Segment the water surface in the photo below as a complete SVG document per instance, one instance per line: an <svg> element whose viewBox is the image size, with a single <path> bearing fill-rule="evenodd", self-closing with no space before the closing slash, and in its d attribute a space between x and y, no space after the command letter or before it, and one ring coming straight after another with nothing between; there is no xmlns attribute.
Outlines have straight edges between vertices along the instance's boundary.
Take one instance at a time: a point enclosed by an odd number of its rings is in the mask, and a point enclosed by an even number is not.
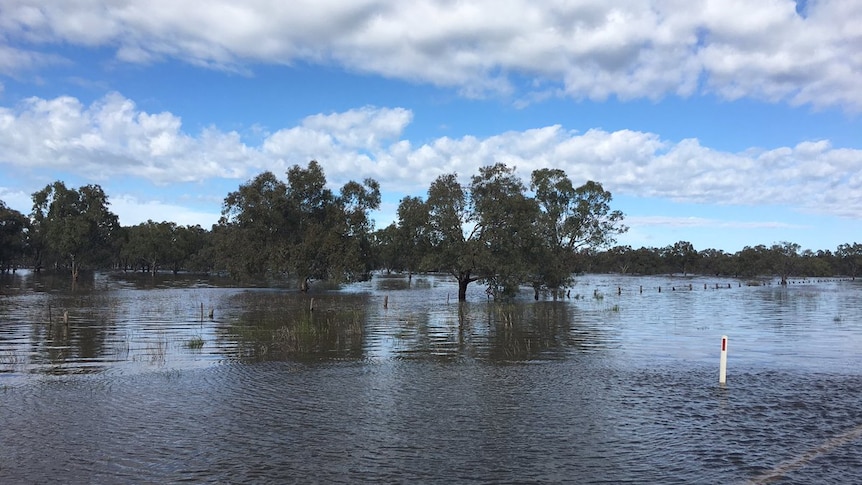
<svg viewBox="0 0 862 485"><path fill-rule="evenodd" d="M567 298L534 302L530 291L512 305L489 302L482 287L472 284L467 304L457 304L455 282L443 276L381 277L334 291L317 289L307 296L289 289L239 288L208 278L98 275L72 289L67 281L26 274L1 280L0 313L0 483L118 483L131 482L284 482L639 483L793 482L846 483L862 472L862 365L859 285L853 281L799 281L785 287L712 278L583 276ZM730 336L727 386L717 385L720 335Z"/></svg>

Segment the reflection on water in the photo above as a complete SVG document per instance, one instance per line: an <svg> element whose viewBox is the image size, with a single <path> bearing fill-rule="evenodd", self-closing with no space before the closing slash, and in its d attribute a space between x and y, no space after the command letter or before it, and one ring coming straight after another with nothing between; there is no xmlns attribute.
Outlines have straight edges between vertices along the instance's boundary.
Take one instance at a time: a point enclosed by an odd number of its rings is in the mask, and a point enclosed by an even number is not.
<svg viewBox="0 0 862 485"><path fill-rule="evenodd" d="M335 291L319 290L304 294L284 289L231 287L229 282L183 276L95 275L71 288L67 278L23 273L0 280L0 470L0 483L65 481L73 483L176 482L535 482L613 483L844 482L862 472L862 333L860 288L855 281L820 281L750 287L733 280L702 278L643 278L586 275L565 299L533 302L531 291L511 304L489 303L481 286L471 285L468 303L456 302L457 286L446 276L380 277ZM720 335L730 335L728 386L717 386Z"/></svg>

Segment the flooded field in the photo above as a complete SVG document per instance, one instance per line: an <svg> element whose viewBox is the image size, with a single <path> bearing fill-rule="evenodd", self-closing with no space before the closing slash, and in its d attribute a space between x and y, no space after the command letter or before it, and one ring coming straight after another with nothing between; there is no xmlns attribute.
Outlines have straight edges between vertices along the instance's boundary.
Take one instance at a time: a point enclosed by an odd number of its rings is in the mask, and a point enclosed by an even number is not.
<svg viewBox="0 0 862 485"><path fill-rule="evenodd" d="M733 279L583 275L566 299L533 301L531 291L509 305L489 302L481 285L471 285L467 303L458 304L456 282L444 276L379 277L335 291L317 288L308 295L286 289L230 287L229 282L188 277L98 274L71 289L69 281L24 273L0 281L0 483L252 482L593 483L847 483L862 472L862 285L853 280L795 281L785 288L768 280L755 287ZM729 336L727 386L717 385L720 336Z"/></svg>

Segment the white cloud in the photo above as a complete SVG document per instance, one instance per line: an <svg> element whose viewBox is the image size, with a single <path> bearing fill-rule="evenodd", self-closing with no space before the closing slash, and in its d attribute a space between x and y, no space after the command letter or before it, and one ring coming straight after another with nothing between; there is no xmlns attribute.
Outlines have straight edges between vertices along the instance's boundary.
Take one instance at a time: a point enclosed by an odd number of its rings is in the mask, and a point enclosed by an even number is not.
<svg viewBox="0 0 862 485"><path fill-rule="evenodd" d="M862 27L862 3L847 1L808 2L804 17L796 12L795 0L744 1L740 0L595 0L535 2L526 0L454 2L447 0L388 1L384 0L337 1L209 0L129 2L8 0L0 22L0 72L7 73L43 62L51 54L22 49L21 44L47 50L53 44L110 47L123 62L147 63L170 57L212 68L245 70L256 63L288 64L298 61L340 65L350 70L456 88L467 96L517 92L519 101L544 98L550 92L600 100L613 95L625 99L713 93L728 99L747 97L821 107L834 105L852 111L862 110ZM540 87L518 87L512 75L539 82Z"/></svg>
<svg viewBox="0 0 862 485"><path fill-rule="evenodd" d="M10 208L18 211L26 215L30 213L33 205L32 195L21 190L0 186L0 201L2 201Z"/></svg>
<svg viewBox="0 0 862 485"><path fill-rule="evenodd" d="M156 201L142 201L133 196L124 194L114 195L109 195L110 208L113 213L117 214L122 226L132 226L152 220L155 222L170 221L182 226L200 224L204 229L208 229L219 220L220 214L209 212L192 210L184 206Z"/></svg>
<svg viewBox="0 0 862 485"><path fill-rule="evenodd" d="M526 182L534 169L552 167L564 169L574 181L597 180L615 194L666 198L689 203L748 205L784 205L804 211L862 219L862 149L834 148L827 140L807 141L794 146L729 153L702 146L697 139L663 140L658 134L628 130L610 131L595 129L579 134L556 125L487 136L442 137L417 145L402 136L413 115L407 109L365 107L341 113L318 114L265 136L260 146L247 145L236 132L223 132L212 126L195 135L184 132L181 119L169 112L149 113L139 110L134 102L114 92L88 106L69 96L50 99L31 98L15 108L0 108L0 165L33 173L65 172L95 183L117 177L144 179L155 184L226 179L242 182L267 169L282 175L288 166L319 160L332 184L339 185L350 179L376 178L387 191L422 195L433 180L442 173L457 172L465 182L482 166L501 162L516 167Z"/></svg>
<svg viewBox="0 0 862 485"><path fill-rule="evenodd" d="M696 217L647 216L628 216L625 220L626 224L632 226L647 227L645 226L679 228L701 228L706 227L710 228L733 229L806 229L806 226L775 221L733 221Z"/></svg>

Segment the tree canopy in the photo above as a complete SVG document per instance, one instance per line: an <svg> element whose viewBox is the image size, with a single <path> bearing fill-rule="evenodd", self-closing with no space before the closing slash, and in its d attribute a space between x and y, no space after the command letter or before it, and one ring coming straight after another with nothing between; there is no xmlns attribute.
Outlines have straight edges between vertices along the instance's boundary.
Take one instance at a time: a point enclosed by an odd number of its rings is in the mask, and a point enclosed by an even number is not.
<svg viewBox="0 0 862 485"><path fill-rule="evenodd" d="M33 210L31 216L33 232L32 246L36 256L35 267L40 268L46 258L52 259L56 265L66 264L70 269L73 279L77 279L81 266L89 264L99 266L101 261L111 259L112 243L120 227L117 216L109 210L108 198L99 185L88 185L75 189L69 189L62 182L58 181L33 194Z"/></svg>
<svg viewBox="0 0 862 485"><path fill-rule="evenodd" d="M371 244L370 235L373 225L369 212L379 207L380 195L378 182L368 178L361 184L354 181L346 182L337 195L328 189L324 173L317 161L311 161L306 168L295 165L288 170L286 183L270 172L262 173L226 197L218 227L218 248L228 270L236 276L286 275L296 278L303 290L307 289L308 282L313 279L354 280L369 272Z"/></svg>
<svg viewBox="0 0 862 485"><path fill-rule="evenodd" d="M521 284L532 284L537 296L541 289L557 290L566 285L577 268L579 252L586 249L596 249L612 244L616 235L626 231L620 211L610 211L611 194L591 180L576 189L563 171L546 169L534 171L531 182L532 196L513 168L499 163L480 168L478 174L471 177L469 186L463 187L454 173L440 175L428 189L427 199L404 198L399 207L397 226L389 230L388 240L404 251L409 267L446 271L458 280L459 285L458 298L464 301L469 283L480 281L487 283L494 296L506 298L515 294ZM420 248L425 255L420 259L414 248Z"/></svg>
<svg viewBox="0 0 862 485"><path fill-rule="evenodd" d="M397 221L376 232L370 214L381 205L380 186L375 180L349 181L335 191L330 188L320 164L313 160L305 166L293 165L282 179L271 172L262 172L225 197L220 221L209 230L162 220L122 228L109 208L108 197L98 184L72 189L59 180L32 194L33 208L28 217L0 202L0 273L20 267L63 269L76 278L81 268L144 271L178 271L225 272L236 279L265 276L294 279L303 290L311 280L355 281L377 268L408 272L438 271L448 273L458 281L458 299L465 299L469 283L483 282L495 298L510 298L523 286L531 286L537 299L543 290L555 297L581 272L616 272L626 274L711 274L747 278L775 276L785 283L790 277L847 275L854 278L862 265L862 243L841 244L834 250L802 250L798 244L786 241L748 246L733 254L712 248L698 251L691 242L681 241L659 248L615 246L615 237L627 230L621 212L611 208L612 196L598 182L588 181L576 187L563 170L546 168L532 172L528 187L513 168L501 163L482 167L463 185L456 173L441 174L429 186L425 197L405 196L398 204Z"/></svg>

